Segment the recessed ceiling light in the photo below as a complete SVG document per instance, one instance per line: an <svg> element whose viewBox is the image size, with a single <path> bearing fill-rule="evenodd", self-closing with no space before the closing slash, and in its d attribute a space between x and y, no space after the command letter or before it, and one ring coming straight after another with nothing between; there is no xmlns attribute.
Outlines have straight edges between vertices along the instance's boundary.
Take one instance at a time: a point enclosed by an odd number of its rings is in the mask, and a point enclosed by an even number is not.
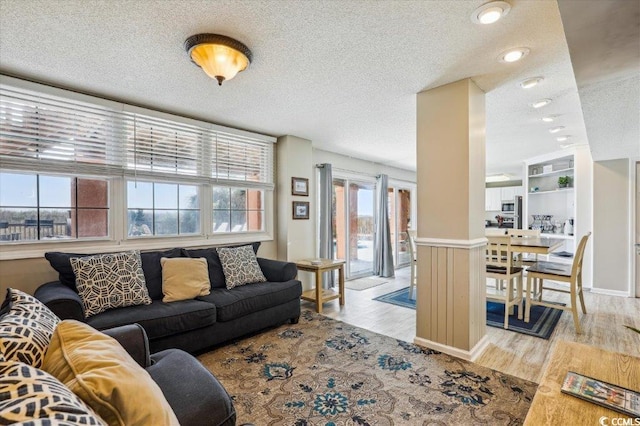
<svg viewBox="0 0 640 426"><path fill-rule="evenodd" d="M498 58L498 61L506 63L510 63L518 61L527 56L530 51L530 49L523 47L511 49L500 54Z"/></svg>
<svg viewBox="0 0 640 426"><path fill-rule="evenodd" d="M485 4L475 9L471 16L472 23L481 24L491 24L496 22L500 19L508 14L510 10L510 4L504 1L494 1Z"/></svg>
<svg viewBox="0 0 640 426"><path fill-rule="evenodd" d="M565 126L558 126L556 127L550 128L549 131L551 133L555 133L559 132L564 129L565 129Z"/></svg>
<svg viewBox="0 0 640 426"><path fill-rule="evenodd" d="M551 99L545 98L547 99L542 99L530 104L533 108L540 108L545 106L551 103L552 101Z"/></svg>
<svg viewBox="0 0 640 426"><path fill-rule="evenodd" d="M532 78L526 79L520 82L520 86L525 89L533 88L543 81L545 79L542 77L536 77Z"/></svg>
<svg viewBox="0 0 640 426"><path fill-rule="evenodd" d="M571 138L571 135L564 135L556 138L557 141L560 142L564 142Z"/></svg>
<svg viewBox="0 0 640 426"><path fill-rule="evenodd" d="M544 116L542 119L542 121L547 122L551 122L555 121L555 119L559 116L557 115L547 115L549 116Z"/></svg>

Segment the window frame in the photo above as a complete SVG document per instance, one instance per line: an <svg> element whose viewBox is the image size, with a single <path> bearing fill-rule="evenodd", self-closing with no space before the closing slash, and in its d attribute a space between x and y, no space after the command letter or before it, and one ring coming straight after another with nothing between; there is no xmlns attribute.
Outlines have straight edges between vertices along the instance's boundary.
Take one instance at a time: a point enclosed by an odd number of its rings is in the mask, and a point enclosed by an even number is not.
<svg viewBox="0 0 640 426"><path fill-rule="evenodd" d="M211 132L219 132L223 135L235 135L240 140L247 138L272 144L268 151L266 172L271 174L271 183L226 180L215 177L198 177L182 175L169 176L160 174L156 175L144 170L124 170L118 175L112 171L101 173L95 172L87 173L82 166L77 173L68 167L64 172L37 170L26 167L9 167L0 160L1 171L32 174L59 175L72 178L85 177L109 180L108 237L88 237L80 239L62 239L53 241L39 240L5 242L0 244L0 260L39 258L49 251L63 251L83 253L96 253L137 249L148 250L176 247L199 247L226 244L235 244L274 240L275 206L275 148L276 138L171 114L152 110L23 80L0 74L0 85L31 91L47 96L61 97L71 102L85 103L130 113L139 114L183 124L199 126ZM198 185L200 200L200 234L157 235L134 238L128 237L127 179L137 178L143 181ZM212 229L212 188L219 185L262 190L263 198L263 230L257 231L214 233ZM201 172L210 172L210 161Z"/></svg>

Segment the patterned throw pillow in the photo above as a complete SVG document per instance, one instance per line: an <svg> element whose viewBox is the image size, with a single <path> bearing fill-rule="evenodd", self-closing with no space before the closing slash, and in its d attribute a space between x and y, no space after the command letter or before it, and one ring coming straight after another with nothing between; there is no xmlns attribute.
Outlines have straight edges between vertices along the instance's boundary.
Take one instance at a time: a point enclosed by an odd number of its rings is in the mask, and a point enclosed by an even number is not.
<svg viewBox="0 0 640 426"><path fill-rule="evenodd" d="M71 258L71 264L76 276L76 285L83 304L86 317L92 316L111 308L151 304L141 264L140 252L136 251Z"/></svg>
<svg viewBox="0 0 640 426"><path fill-rule="evenodd" d="M0 361L0 423L5 424L11 424L19 422L32 422L30 424L66 424L89 425L107 425L81 399L54 377L43 371L20 362L12 361ZM49 418L50 421L41 421Z"/></svg>
<svg viewBox="0 0 640 426"><path fill-rule="evenodd" d="M218 248L217 250L222 266L225 277L227 290L241 285L267 281L263 274L251 245L237 247L229 248Z"/></svg>
<svg viewBox="0 0 640 426"><path fill-rule="evenodd" d="M40 367L54 331L60 320L56 315L37 299L19 290L9 288L7 292L8 310L0 319L0 351L6 360L20 361L35 367Z"/></svg>

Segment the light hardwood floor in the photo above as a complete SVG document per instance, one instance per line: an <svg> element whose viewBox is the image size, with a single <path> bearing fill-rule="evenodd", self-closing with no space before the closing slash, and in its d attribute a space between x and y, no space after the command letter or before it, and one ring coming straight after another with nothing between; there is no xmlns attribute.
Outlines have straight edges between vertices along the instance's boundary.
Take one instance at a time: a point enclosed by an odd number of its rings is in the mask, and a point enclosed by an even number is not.
<svg viewBox="0 0 640 426"><path fill-rule="evenodd" d="M576 334L570 312L564 312L550 339L546 340L492 327L487 327L487 333L490 343L486 350L476 361L478 364L538 383L556 342L563 340L582 343L614 351L640 356L640 336L624 327L625 324L640 329L640 298L627 298L601 295L585 292L587 315L581 318L583 334ZM336 299L323 305L323 314L332 318L385 335L412 343L415 336L415 310L371 300L375 297L409 285L409 268L402 268L396 271L396 277L389 279L388 283L362 291L358 291L346 289L346 304L341 309ZM562 301L565 296L552 292L545 295L545 299ZM314 309L314 304L303 301L303 306Z"/></svg>

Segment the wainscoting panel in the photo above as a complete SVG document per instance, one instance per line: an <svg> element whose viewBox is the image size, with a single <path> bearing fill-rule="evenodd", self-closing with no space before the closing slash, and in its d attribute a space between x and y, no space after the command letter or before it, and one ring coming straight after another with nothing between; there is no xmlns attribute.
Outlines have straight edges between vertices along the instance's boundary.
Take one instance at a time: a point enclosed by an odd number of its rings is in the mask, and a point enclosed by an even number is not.
<svg viewBox="0 0 640 426"><path fill-rule="evenodd" d="M450 247L423 245L418 245L418 284L416 333L418 338L453 347L463 351L471 351L484 336L486 331L484 247Z"/></svg>

